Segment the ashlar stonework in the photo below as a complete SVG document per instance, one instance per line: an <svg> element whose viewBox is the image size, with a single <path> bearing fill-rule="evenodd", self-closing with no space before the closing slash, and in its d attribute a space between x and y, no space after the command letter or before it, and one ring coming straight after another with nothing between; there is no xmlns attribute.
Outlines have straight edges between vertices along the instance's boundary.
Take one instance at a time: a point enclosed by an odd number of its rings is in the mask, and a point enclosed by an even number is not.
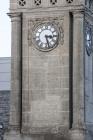
<svg viewBox="0 0 93 140"><path fill-rule="evenodd" d="M7 140L92 140L93 130L92 131L93 125L93 63L93 57L92 48L89 56L86 50L90 51L91 45L93 48L93 32L91 29L92 35L85 33L86 29L86 21L88 26L93 26L93 11L89 7L88 3L83 0L75 0L71 1L63 0L55 0L55 4L51 4L51 0L41 0L43 1L35 0L10 0L10 11L9 15L11 19L12 37L12 67L11 71L12 76L11 81L11 88L12 86L11 96L9 129L6 131L4 139ZM43 25L48 24L48 27ZM59 29L53 28L55 26ZM55 45L57 47L52 47ZM39 27L44 26L41 28ZM42 49L41 51L40 46Z"/></svg>

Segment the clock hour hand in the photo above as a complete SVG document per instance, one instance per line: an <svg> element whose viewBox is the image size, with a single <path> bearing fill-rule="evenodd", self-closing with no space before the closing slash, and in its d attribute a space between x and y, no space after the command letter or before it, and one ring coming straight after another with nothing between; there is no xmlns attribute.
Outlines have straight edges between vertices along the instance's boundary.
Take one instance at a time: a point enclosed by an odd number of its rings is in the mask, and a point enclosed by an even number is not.
<svg viewBox="0 0 93 140"><path fill-rule="evenodd" d="M53 37L57 37L57 35L52 35L54 36L50 35L45 35L48 37L46 38L52 39Z"/></svg>
<svg viewBox="0 0 93 140"><path fill-rule="evenodd" d="M53 35L53 37L57 37L57 35Z"/></svg>
<svg viewBox="0 0 93 140"><path fill-rule="evenodd" d="M54 37L51 35L47 35L47 38L52 39Z"/></svg>
<svg viewBox="0 0 93 140"><path fill-rule="evenodd" d="M47 38L51 39L55 37L57 37L57 35L52 35L54 36L50 35L46 35Z"/></svg>

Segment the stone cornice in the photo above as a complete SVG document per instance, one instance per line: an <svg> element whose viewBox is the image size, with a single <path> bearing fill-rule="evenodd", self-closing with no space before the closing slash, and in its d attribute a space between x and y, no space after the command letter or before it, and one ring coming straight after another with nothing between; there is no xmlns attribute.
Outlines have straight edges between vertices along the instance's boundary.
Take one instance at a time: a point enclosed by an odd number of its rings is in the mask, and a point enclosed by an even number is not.
<svg viewBox="0 0 93 140"><path fill-rule="evenodd" d="M12 18L13 17L19 17L23 14L20 12L16 12L12 13L7 13L8 16Z"/></svg>
<svg viewBox="0 0 93 140"><path fill-rule="evenodd" d="M15 21L21 21L22 13L20 12L15 12L13 13L8 13L6 14L10 17L12 22Z"/></svg>
<svg viewBox="0 0 93 140"><path fill-rule="evenodd" d="M77 18L83 18L85 13L84 11L74 11L72 12L74 17Z"/></svg>
<svg viewBox="0 0 93 140"><path fill-rule="evenodd" d="M39 14L43 12L59 12L72 11L84 11L85 10L85 6L83 5L73 5L65 6L66 5L62 6L50 7L34 8L31 8L33 9L29 8L21 9L22 8L14 10L13 9L9 10L13 12L11 13L16 13L17 10L20 14L20 12L25 13L34 13L32 14L36 13L40 13Z"/></svg>

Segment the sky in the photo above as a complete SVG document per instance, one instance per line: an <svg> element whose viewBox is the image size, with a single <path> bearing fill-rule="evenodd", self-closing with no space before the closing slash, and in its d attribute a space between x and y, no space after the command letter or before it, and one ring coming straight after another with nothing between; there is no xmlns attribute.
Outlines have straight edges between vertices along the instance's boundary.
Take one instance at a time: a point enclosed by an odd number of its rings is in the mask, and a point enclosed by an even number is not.
<svg viewBox="0 0 93 140"><path fill-rule="evenodd" d="M11 55L11 30L10 25L11 27L11 21L9 17L8 18L7 14L9 11L9 0L1 0L0 7L0 57L10 57Z"/></svg>

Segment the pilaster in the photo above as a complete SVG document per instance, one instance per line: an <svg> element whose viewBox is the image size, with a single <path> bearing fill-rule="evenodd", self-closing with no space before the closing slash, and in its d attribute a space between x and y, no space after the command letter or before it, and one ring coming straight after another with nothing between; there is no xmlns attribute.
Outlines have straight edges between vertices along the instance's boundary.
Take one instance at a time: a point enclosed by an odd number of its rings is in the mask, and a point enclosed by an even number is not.
<svg viewBox="0 0 93 140"><path fill-rule="evenodd" d="M71 140L84 140L85 133L84 118L84 13L79 11L75 12L73 12L73 123L71 135Z"/></svg>
<svg viewBox="0 0 93 140"><path fill-rule="evenodd" d="M21 37L21 13L9 13L11 14L7 14L10 16L11 20L12 31L11 36L12 40L11 45L11 88L10 105L10 120L9 124L10 128L13 127L13 129L20 129L20 119L21 115L20 117L21 111L21 40L22 42Z"/></svg>

